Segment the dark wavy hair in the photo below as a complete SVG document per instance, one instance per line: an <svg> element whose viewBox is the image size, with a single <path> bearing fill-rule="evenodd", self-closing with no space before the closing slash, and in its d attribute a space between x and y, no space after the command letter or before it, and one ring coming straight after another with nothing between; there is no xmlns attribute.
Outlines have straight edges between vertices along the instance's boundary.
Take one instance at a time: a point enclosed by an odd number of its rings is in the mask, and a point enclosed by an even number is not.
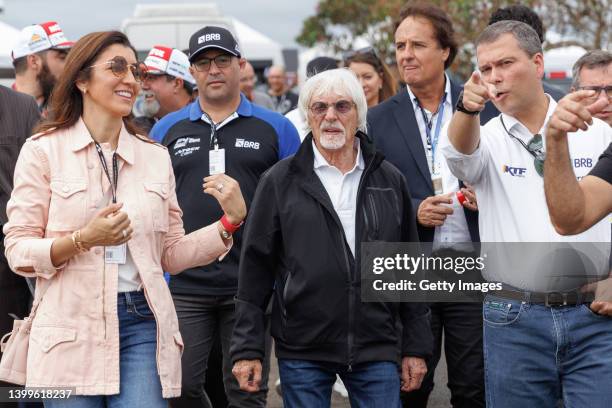
<svg viewBox="0 0 612 408"><path fill-rule="evenodd" d="M67 55L65 66L53 90L49 101L48 118L41 122L36 129L35 133L48 131L52 129L62 129L71 127L77 123L83 112L83 98L76 81L89 80L91 73L90 67L102 52L112 45L117 44L123 45L133 50L135 56L137 55L136 51L129 41L126 35L118 31L107 31L105 32L94 32L86 35L76 42ZM126 129L132 134L146 134L132 122L133 115L131 114L123 118Z"/></svg>
<svg viewBox="0 0 612 408"><path fill-rule="evenodd" d="M452 22L449 16L440 7L425 3L417 3L415 4L409 3L404 6L400 12L400 17L395 24L395 31L404 20L409 17L421 17L427 19L432 25L434 29L436 38L439 44L442 49L449 48L449 55L445 62L444 67L446 69L452 64L458 52L458 47Z"/></svg>

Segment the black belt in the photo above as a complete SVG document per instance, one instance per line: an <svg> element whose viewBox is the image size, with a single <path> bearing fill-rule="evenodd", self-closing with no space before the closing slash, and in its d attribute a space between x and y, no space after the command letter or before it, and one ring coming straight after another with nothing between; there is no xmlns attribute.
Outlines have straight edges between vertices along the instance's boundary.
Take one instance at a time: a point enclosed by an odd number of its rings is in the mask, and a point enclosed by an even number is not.
<svg viewBox="0 0 612 408"><path fill-rule="evenodd" d="M566 292L533 292L502 289L494 292L494 296L536 304L543 304L548 307L574 306L580 304L592 302L594 299L594 295L592 292L582 293L578 290L574 290Z"/></svg>

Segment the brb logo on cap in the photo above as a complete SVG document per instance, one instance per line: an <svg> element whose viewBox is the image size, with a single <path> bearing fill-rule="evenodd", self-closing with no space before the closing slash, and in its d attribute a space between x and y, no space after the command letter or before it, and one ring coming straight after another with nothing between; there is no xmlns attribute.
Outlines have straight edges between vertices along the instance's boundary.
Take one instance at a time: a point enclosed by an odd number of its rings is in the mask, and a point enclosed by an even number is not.
<svg viewBox="0 0 612 408"><path fill-rule="evenodd" d="M526 168L518 167L513 167L505 165L502 166L502 171L503 173L507 173L514 177L525 177L526 173Z"/></svg>
<svg viewBox="0 0 612 408"><path fill-rule="evenodd" d="M221 35L218 33L209 33L211 34L206 34L199 37L198 40L198 44L201 44L205 42L214 41L220 41L221 39Z"/></svg>

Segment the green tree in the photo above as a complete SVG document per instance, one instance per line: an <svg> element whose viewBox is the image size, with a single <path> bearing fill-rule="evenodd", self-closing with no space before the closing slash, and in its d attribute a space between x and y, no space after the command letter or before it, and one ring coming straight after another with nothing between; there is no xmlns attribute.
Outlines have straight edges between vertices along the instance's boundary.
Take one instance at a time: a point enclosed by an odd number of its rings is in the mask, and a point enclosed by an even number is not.
<svg viewBox="0 0 612 408"><path fill-rule="evenodd" d="M332 51L342 51L352 49L353 40L358 37L364 37L388 63L394 61L393 40L393 29L400 10L407 2L400 0L320 0L315 14L305 20L301 32L295 41L309 48L318 44L326 44ZM610 0L526 0L519 3L533 8L543 18L544 26L561 34L574 35L578 40L546 44L547 49L571 45L580 45L587 49L609 47L611 43L612 10L610 6ZM448 13L453 22L460 51L451 69L464 78L472 71L475 51L473 42L486 26L492 12L498 8L518 3L516 1L492 0L430 0L430 3L437 5Z"/></svg>

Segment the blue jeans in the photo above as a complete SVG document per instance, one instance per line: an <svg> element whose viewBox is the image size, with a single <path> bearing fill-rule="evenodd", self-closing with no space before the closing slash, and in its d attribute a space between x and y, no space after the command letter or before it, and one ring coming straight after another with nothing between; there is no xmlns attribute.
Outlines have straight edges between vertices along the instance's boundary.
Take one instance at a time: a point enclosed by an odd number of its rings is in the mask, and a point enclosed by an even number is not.
<svg viewBox="0 0 612 408"><path fill-rule="evenodd" d="M587 304L552 308L542 305L487 296L483 305L484 333L485 382L487 404L489 408L510 408L523 407L556 408L558 401L562 398L565 408L583 407L596 408L610 407L612 399L612 319L592 312Z"/></svg>
<svg viewBox="0 0 612 408"><path fill-rule="evenodd" d="M159 408L167 408L168 404L162 397L162 388L157 370L156 353L156 342L157 336L154 316L148 305L143 292L126 292L119 293L117 306L119 323L120 347L120 393L115 395L99 396L76 396L63 400L45 400L45 408L131 408L136 407Z"/></svg>
<svg viewBox="0 0 612 408"><path fill-rule="evenodd" d="M338 374L346 387L352 407L383 408L400 408L400 382L397 364L390 362L376 362L359 364L352 367L351 372L347 371L347 366L343 365L313 361L285 359L278 359L280 379L281 378L283 403L285 408L317 408L330 407L332 388Z"/></svg>

